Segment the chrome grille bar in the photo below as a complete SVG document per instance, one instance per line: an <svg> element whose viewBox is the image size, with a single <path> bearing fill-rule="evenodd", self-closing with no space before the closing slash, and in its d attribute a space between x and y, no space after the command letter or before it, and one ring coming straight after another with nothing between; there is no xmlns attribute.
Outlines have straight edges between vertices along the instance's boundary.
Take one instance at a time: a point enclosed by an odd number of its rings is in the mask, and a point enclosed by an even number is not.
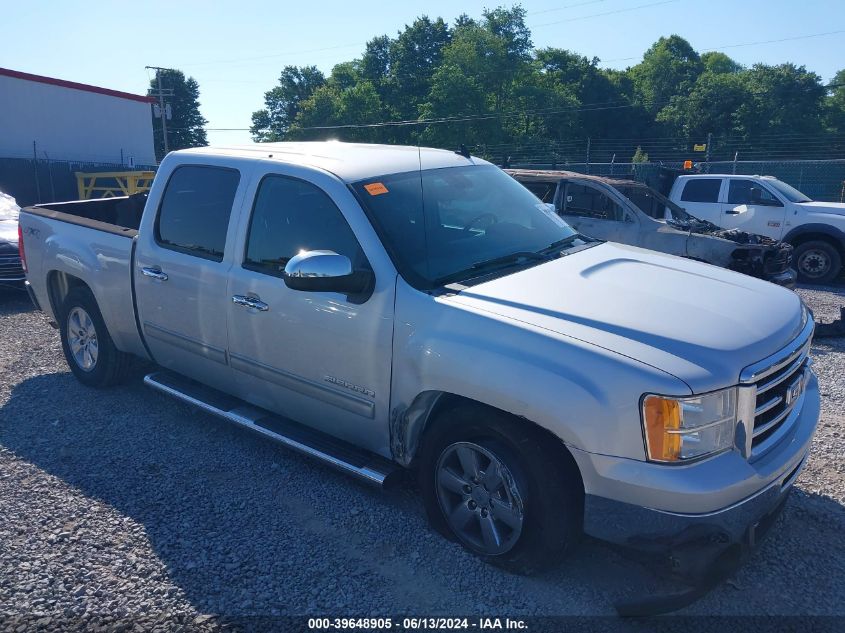
<svg viewBox="0 0 845 633"><path fill-rule="evenodd" d="M779 404L783 399L781 396L776 396L764 404L759 406L755 410L755 418L770 410Z"/></svg>
<svg viewBox="0 0 845 633"><path fill-rule="evenodd" d="M806 355L802 354L791 364L787 370L773 379L765 383L757 388L757 394L759 395L768 391L777 386L786 380L794 376L796 370L803 364L806 359Z"/></svg>

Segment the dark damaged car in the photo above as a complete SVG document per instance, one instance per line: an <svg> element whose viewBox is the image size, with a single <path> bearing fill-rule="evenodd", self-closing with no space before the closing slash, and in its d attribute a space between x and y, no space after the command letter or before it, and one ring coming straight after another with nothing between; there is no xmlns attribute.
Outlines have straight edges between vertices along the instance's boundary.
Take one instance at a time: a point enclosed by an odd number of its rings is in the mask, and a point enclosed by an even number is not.
<svg viewBox="0 0 845 633"><path fill-rule="evenodd" d="M601 239L640 247L701 261L760 278L790 288L796 285L796 272L791 269L793 246L764 236L752 234L736 229L722 229L712 223L696 218L655 190L637 181L591 176L566 171L522 170L505 170L546 203L553 204L556 210L573 228L586 235Z"/></svg>

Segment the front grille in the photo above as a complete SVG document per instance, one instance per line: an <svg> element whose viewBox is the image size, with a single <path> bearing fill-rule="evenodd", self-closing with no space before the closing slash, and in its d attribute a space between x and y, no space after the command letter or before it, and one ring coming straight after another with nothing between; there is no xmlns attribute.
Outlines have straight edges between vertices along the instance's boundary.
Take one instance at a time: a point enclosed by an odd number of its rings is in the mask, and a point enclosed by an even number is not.
<svg viewBox="0 0 845 633"><path fill-rule="evenodd" d="M20 257L16 254L12 255L0 255L0 281L21 280L25 278L25 274L22 267Z"/></svg>
<svg viewBox="0 0 845 633"><path fill-rule="evenodd" d="M764 255L764 269L767 274L777 274L785 271L791 266L793 255L793 247L787 243L782 243Z"/></svg>
<svg viewBox="0 0 845 633"><path fill-rule="evenodd" d="M755 383L756 397L751 452L752 457L759 456L779 441L797 417L797 407L803 400L803 390L809 352L809 342L781 366L767 373Z"/></svg>

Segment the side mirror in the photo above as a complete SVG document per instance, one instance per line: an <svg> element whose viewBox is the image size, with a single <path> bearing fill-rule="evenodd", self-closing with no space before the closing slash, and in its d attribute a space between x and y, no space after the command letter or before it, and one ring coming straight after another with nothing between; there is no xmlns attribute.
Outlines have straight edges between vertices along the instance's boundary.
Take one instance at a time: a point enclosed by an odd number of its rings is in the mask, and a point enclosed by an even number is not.
<svg viewBox="0 0 845 633"><path fill-rule="evenodd" d="M349 257L327 250L302 251L289 260L285 267L283 277L286 286L294 290L313 292L335 292L353 294L361 294L372 290L375 275L370 271L354 271Z"/></svg>

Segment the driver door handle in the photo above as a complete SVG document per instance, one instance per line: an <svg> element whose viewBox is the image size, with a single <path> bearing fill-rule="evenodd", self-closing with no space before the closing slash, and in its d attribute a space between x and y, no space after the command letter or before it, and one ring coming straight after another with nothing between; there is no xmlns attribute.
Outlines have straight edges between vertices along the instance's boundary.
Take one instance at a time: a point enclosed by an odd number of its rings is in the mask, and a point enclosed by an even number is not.
<svg viewBox="0 0 845 633"><path fill-rule="evenodd" d="M740 214L741 212L735 209L730 209L725 211L725 214L734 215Z"/></svg>
<svg viewBox="0 0 845 633"><path fill-rule="evenodd" d="M234 304L249 308L253 308L259 311L268 311L270 306L256 298L242 295L235 295L231 298Z"/></svg>
<svg viewBox="0 0 845 633"><path fill-rule="evenodd" d="M145 276L156 279L162 281L168 280L168 275L162 271L158 268L148 267L144 267L142 270L142 274Z"/></svg>

